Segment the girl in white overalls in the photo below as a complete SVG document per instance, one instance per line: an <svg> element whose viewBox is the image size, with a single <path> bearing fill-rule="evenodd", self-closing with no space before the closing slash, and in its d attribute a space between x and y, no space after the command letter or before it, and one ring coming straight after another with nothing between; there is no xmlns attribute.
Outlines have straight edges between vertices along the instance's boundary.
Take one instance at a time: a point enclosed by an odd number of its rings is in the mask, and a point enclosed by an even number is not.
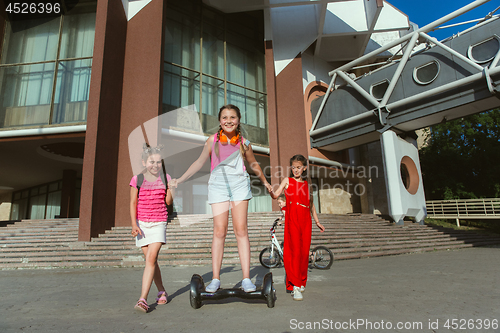
<svg viewBox="0 0 500 333"><path fill-rule="evenodd" d="M224 243L228 228L229 210L231 210L233 227L237 242L243 278L242 287L245 292L251 292L257 289L250 279L250 248L247 224L248 201L252 198L249 175L246 171L243 160L246 159L250 167L266 187L268 191L272 193L272 187L267 181L253 153L250 142L241 136L240 124L241 114L239 108L230 104L220 108L218 118L220 122L219 131L209 137L200 156L179 179L172 179L169 185L175 188L200 170L210 155L211 159L211 175L208 188L208 199L212 209L214 225L212 248L212 258L213 278L211 282L206 288L206 292L216 292L220 287L220 273L224 250Z"/></svg>

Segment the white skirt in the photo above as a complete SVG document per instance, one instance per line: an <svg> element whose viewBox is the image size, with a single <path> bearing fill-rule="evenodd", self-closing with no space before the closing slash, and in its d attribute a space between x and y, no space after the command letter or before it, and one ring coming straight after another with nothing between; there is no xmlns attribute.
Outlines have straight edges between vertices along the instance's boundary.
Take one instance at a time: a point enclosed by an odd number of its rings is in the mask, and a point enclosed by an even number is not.
<svg viewBox="0 0 500 333"><path fill-rule="evenodd" d="M136 235L136 247L142 247L154 243L161 242L159 243L166 244L166 230L167 222L145 222L138 220L138 225L141 230L143 235Z"/></svg>

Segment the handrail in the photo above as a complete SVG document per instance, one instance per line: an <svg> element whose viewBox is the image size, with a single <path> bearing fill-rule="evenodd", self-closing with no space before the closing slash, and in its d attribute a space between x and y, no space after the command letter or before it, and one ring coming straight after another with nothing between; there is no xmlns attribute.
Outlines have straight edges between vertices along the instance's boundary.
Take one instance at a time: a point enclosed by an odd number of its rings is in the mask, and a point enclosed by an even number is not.
<svg viewBox="0 0 500 333"><path fill-rule="evenodd" d="M461 219L500 219L500 198L486 198L482 199L466 199L444 200L436 200L426 201L427 217L433 218L456 219L457 226L460 226L459 221Z"/></svg>

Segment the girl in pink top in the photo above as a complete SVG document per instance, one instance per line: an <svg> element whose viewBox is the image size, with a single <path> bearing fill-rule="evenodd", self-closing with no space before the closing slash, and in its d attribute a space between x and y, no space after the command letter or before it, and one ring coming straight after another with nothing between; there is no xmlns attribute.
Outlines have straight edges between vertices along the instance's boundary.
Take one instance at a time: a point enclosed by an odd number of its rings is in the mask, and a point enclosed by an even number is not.
<svg viewBox="0 0 500 333"><path fill-rule="evenodd" d="M214 224L212 246L212 258L213 278L211 283L206 288L206 292L215 292L220 286L220 273L223 256L225 239L228 227L229 210L231 210L233 227L237 242L243 277L242 287L245 292L255 291L256 287L250 279L250 248L247 224L248 201L251 199L250 180L244 166L243 157L248 162L250 167L270 192L272 189L255 158L249 141L241 136L240 124L241 114L239 108L230 104L220 108L218 118L220 123L219 131L209 137L200 156L179 179L174 179L169 183L175 188L179 184L187 180L202 168L208 158L211 157L211 174L208 186L208 199L212 209Z"/></svg>
<svg viewBox="0 0 500 333"><path fill-rule="evenodd" d="M146 265L143 273L141 295L134 308L145 313L149 310L147 299L153 280L158 289L157 304L167 304L167 294L163 285L160 269L157 260L158 254L162 245L166 243L167 205L172 204L173 198L172 193L166 184L170 179L169 175L163 175L162 160L160 153L161 147L151 148L146 143L142 156L142 160L143 166L147 169L144 173L134 176L130 183L130 210L132 230L131 235L136 238L136 245L142 249L145 257Z"/></svg>

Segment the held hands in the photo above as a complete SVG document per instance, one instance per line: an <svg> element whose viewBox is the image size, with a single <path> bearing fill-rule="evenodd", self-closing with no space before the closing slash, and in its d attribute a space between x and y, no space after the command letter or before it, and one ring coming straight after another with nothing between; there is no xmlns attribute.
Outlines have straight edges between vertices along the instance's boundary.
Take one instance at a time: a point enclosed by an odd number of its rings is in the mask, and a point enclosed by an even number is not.
<svg viewBox="0 0 500 333"><path fill-rule="evenodd" d="M265 183L265 186L269 194L273 197L273 188L271 184L267 183L266 185Z"/></svg>
<svg viewBox="0 0 500 333"><path fill-rule="evenodd" d="M169 187L173 188L177 188L177 187L179 184L178 179L171 179L168 183Z"/></svg>

